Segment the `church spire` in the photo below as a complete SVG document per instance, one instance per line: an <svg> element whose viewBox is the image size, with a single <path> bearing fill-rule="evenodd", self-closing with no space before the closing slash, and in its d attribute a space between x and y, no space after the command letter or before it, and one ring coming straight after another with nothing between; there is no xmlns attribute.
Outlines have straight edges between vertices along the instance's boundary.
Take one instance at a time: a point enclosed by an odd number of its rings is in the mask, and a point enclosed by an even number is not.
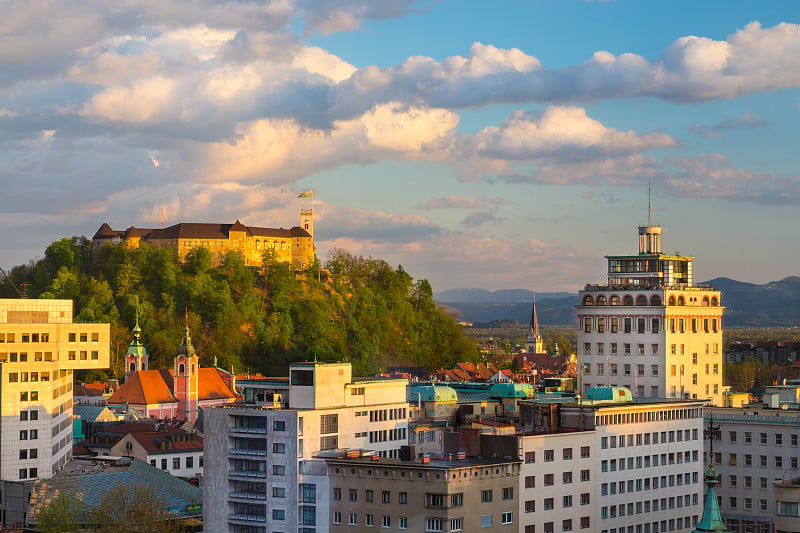
<svg viewBox="0 0 800 533"><path fill-rule="evenodd" d="M534 292L533 299L532 312L530 322L528 335L526 339L526 350L530 353L543 353L543 341L540 332Z"/></svg>
<svg viewBox="0 0 800 533"><path fill-rule="evenodd" d="M196 353L191 340L189 328L188 323L188 308L185 314L185 324L184 335L181 346L180 345L179 353L186 355L188 357L195 357Z"/></svg>
<svg viewBox="0 0 800 533"><path fill-rule="evenodd" d="M711 464L706 472L704 476L704 482L708 486L706 494L705 503L702 518L695 528L692 533L723 533L728 531L722 519L719 508L718 499L715 486L719 483L719 475Z"/></svg>

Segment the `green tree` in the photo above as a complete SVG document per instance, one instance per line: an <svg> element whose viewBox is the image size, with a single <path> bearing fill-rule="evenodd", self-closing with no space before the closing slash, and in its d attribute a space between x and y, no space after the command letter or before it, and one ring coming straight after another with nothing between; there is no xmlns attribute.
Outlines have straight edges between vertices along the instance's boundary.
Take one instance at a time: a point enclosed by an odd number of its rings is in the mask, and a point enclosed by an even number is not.
<svg viewBox="0 0 800 533"><path fill-rule="evenodd" d="M131 486L118 483L103 496L98 505L90 510L90 521L93 531L101 533L140 533L146 531L150 533L171 533L184 530L172 518L168 510L168 503L161 499L154 488L137 483Z"/></svg>
<svg viewBox="0 0 800 533"><path fill-rule="evenodd" d="M80 531L79 523L83 515L83 501L79 498L72 498L62 491L47 505L41 508L36 518L36 530L42 533L71 533Z"/></svg>

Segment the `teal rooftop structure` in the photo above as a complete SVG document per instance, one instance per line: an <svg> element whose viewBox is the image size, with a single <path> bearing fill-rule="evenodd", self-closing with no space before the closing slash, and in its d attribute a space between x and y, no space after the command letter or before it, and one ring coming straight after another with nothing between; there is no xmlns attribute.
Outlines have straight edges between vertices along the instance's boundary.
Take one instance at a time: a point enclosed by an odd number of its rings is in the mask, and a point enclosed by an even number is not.
<svg viewBox="0 0 800 533"><path fill-rule="evenodd" d="M591 388L585 393L584 402L590 402L596 405L604 404L631 403L633 400L632 392L626 387L612 386L600 386Z"/></svg>
<svg viewBox="0 0 800 533"><path fill-rule="evenodd" d="M428 385L426 386L419 386L407 389L407 397L410 402L415 402L418 400L422 402L458 402L458 394L453 388L446 386L440 386Z"/></svg>
<svg viewBox="0 0 800 533"><path fill-rule="evenodd" d="M506 398L529 399L534 398L534 388L530 384L522 383L515 383L497 383L492 386L489 392L489 398Z"/></svg>
<svg viewBox="0 0 800 533"><path fill-rule="evenodd" d="M719 475L711 464L704 476L704 482L708 486L707 490L702 518L692 533L705 533L709 532L718 533L722 533L728 531L722 519L719 508L717 495L715 486L719 484Z"/></svg>

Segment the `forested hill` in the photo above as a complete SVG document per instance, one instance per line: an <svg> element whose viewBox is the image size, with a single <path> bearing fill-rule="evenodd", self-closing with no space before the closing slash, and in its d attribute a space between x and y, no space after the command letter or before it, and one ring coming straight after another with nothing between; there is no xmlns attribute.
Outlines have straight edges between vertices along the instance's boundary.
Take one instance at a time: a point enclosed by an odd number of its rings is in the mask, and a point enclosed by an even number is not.
<svg viewBox="0 0 800 533"><path fill-rule="evenodd" d="M454 361L475 360L479 354L474 340L462 335L460 325L434 302L432 288L427 280L415 280L400 267L394 268L381 259L357 257L337 249L320 274L319 265L300 273L266 255L262 269L247 268L240 254L231 252L220 266L213 266L210 251L201 247L190 253L182 265L171 252L143 245L136 249L108 244L93 253L91 241L82 236L56 241L45 250L43 259L13 268L0 284L0 297L18 297L11 281L31 298L69 298L75 300L76 321L112 323L112 372L120 378L122 355L126 352L137 310L145 344L151 355L150 368L169 368L180 344L187 315L192 340L204 366L211 365L215 357L222 368L287 376L289 362L311 360L352 362L354 375L371 375L391 365L411 365L434 369L450 366Z"/></svg>

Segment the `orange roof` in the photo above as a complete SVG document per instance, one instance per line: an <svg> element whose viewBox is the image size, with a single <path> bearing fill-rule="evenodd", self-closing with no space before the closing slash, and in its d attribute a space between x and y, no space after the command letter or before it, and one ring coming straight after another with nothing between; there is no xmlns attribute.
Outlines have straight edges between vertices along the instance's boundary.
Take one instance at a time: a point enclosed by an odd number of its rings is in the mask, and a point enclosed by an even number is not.
<svg viewBox="0 0 800 533"><path fill-rule="evenodd" d="M198 398L199 401L205 400L231 398L235 398L237 396L220 373L224 372L216 368L201 368L199 370L198 381L199 385Z"/></svg>
<svg viewBox="0 0 800 533"><path fill-rule="evenodd" d="M127 403L137 405L168 403L176 403L177 400L171 391L171 387L166 383L160 371L156 370L145 370L133 373L113 395L109 398L108 402L114 404Z"/></svg>

